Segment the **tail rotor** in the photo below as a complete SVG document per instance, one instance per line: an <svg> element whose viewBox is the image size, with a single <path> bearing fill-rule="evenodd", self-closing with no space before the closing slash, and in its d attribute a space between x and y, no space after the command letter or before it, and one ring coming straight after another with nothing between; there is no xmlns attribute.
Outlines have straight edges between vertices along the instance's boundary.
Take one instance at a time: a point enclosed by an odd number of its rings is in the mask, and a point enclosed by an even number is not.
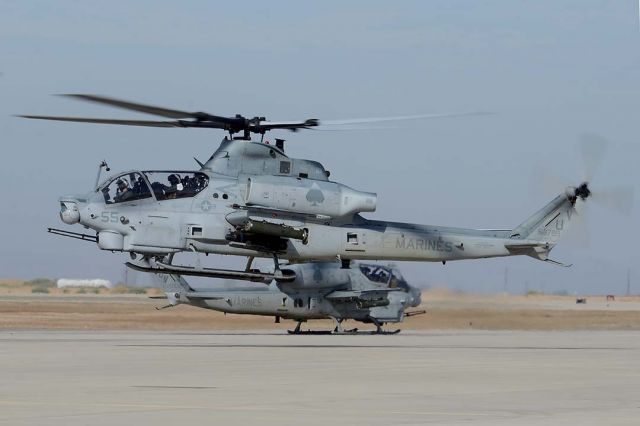
<svg viewBox="0 0 640 426"><path fill-rule="evenodd" d="M597 175L603 165L608 148L609 142L601 136L594 134L585 134L580 137L578 146L583 165L582 171L583 181L576 186L566 186L565 193L570 202L574 205L573 214L579 226L573 226L569 232L568 239L583 247L588 246L589 240L588 234L585 228L586 223L585 219L587 211L586 205L575 208L578 202L585 203L588 199L594 203L608 210L627 216L631 214L633 210L635 192L633 187L628 185L612 186L601 186L597 184L593 184L594 180L598 182ZM558 189L558 183L567 181L557 177L546 170L537 171L535 181L536 185L546 192L553 186L556 193Z"/></svg>
<svg viewBox="0 0 640 426"><path fill-rule="evenodd" d="M607 140L601 136L593 134L584 134L580 139L580 147L583 159L585 182L577 188L577 195L584 200L592 196L592 201L602 207L623 215L630 215L633 209L635 192L633 187L628 185L610 186L597 186L593 192L589 189L589 184L594 181L603 163L609 144Z"/></svg>

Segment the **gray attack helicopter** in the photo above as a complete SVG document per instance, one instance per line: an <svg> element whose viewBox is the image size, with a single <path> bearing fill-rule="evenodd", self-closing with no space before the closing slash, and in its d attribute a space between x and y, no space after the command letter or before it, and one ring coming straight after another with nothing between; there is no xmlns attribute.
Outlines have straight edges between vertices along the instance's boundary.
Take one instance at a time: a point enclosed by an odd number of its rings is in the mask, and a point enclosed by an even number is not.
<svg viewBox="0 0 640 426"><path fill-rule="evenodd" d="M311 262L287 266L295 272L296 280L284 283L268 278L263 281L264 285L244 286L237 281L227 281L203 290L196 290L179 274L153 274L157 279L155 284L164 290L169 304L159 309L185 304L227 313L272 316L279 323L281 318L298 321L295 329L288 331L293 334L324 334L332 331L301 331L302 322L315 319L334 319L336 326L332 333L363 333L357 329L345 330L342 326L343 321L349 319L377 326L373 334L397 334L400 330L386 331L381 328L385 323L401 323L405 317L424 314L424 310L404 311L408 308L420 306L421 294L419 289L408 284L397 268L359 262L348 269L342 268L340 262ZM153 259L141 259L134 263L127 263L130 268L143 271L154 268Z"/></svg>
<svg viewBox="0 0 640 426"><path fill-rule="evenodd" d="M416 116L322 122L316 119L271 122L262 117L246 118L240 115L225 117L167 109L92 95L67 95L77 99L170 118L166 121L103 119L28 115L24 118L138 126L223 129L229 133L212 156L196 170L128 171L111 176L86 194L60 197L60 217L65 224L79 224L97 233L92 235L50 228L52 233L96 242L100 249L117 252L128 252L133 259L154 260L144 269L148 272L258 281L273 279L279 282L295 282L297 272L295 268L279 266L279 258L295 263L341 259L344 269L353 260L420 261L437 262L522 255L567 267L549 258L549 254L571 222L577 217L575 206L593 196L589 183L598 161L587 161L591 166L585 180L575 186L569 186L547 204L516 227L498 230L472 229L370 220L360 214L376 211L377 197L375 193L356 190L341 183L329 180L330 174L322 164L311 160L290 158L285 153L283 140L277 139L275 145L251 141L251 133L263 137L266 132L277 129L319 129L326 126L438 117L443 116ZM172 264L170 255L179 252L190 252L273 258L275 269L273 274L251 269L248 264L244 270L200 268ZM99 168L97 182L102 168L107 167L104 161ZM601 141L593 141L597 149Z"/></svg>

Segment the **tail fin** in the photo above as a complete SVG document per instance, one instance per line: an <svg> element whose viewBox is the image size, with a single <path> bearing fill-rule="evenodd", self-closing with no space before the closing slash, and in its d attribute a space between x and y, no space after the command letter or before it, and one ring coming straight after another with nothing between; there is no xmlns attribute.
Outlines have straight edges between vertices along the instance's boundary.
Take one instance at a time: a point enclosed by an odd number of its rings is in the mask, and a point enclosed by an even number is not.
<svg viewBox="0 0 640 426"><path fill-rule="evenodd" d="M563 266L570 266L553 261L548 258L549 253L559 240L564 231L568 228L570 221L574 219L575 211L576 196L573 196L568 192L559 195L549 203L518 226L511 233L512 243L506 245L507 249L513 254L523 254L540 260L547 261Z"/></svg>
<svg viewBox="0 0 640 426"><path fill-rule="evenodd" d="M525 239L547 244L552 246L556 244L563 233L568 227L570 222L576 213L574 208L576 199L564 193L559 195L549 203L514 229L511 234L511 238L518 239Z"/></svg>
<svg viewBox="0 0 640 426"><path fill-rule="evenodd" d="M186 280L180 275L172 274L162 274L156 273L152 275L158 278L157 282L162 289L166 292L193 292L194 290L190 286Z"/></svg>
<svg viewBox="0 0 640 426"><path fill-rule="evenodd" d="M165 293L171 305L175 305L184 301L183 294L195 291L181 275L171 274L151 273L150 275L154 277L153 282L154 286L161 288ZM128 262L126 265L135 269L136 264L144 268L150 267L150 260L146 258L137 260L135 263Z"/></svg>

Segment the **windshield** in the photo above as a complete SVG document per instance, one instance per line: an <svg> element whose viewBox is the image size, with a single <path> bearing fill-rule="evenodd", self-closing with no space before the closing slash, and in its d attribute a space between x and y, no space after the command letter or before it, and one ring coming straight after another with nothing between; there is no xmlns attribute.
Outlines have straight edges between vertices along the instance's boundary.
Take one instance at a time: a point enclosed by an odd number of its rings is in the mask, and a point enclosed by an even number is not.
<svg viewBox="0 0 640 426"><path fill-rule="evenodd" d="M405 279L403 277L399 270L395 268L394 267L391 271L392 275L391 279L389 283L389 287L392 288L398 287L407 290L409 290L409 286Z"/></svg>
<svg viewBox="0 0 640 426"><path fill-rule="evenodd" d="M137 200L151 197L151 193L146 182L140 173L136 172L131 172L119 176L115 178L107 185L101 188L105 201L105 203L110 204Z"/></svg>
<svg viewBox="0 0 640 426"><path fill-rule="evenodd" d="M372 282L383 284L388 284L388 288L401 288L406 290L410 289L406 281L402 276L399 270L395 268L390 268L377 265L371 265L361 264L359 267L362 273Z"/></svg>
<svg viewBox="0 0 640 426"><path fill-rule="evenodd" d="M145 171L143 172L151 184L151 188L155 196L159 200L164 200L191 197L196 195L208 186L209 179L206 174L199 172L177 171Z"/></svg>
<svg viewBox="0 0 640 426"><path fill-rule="evenodd" d="M371 281L377 283L387 284L391 275L390 270L384 267L375 265L359 265L360 269L363 274Z"/></svg>

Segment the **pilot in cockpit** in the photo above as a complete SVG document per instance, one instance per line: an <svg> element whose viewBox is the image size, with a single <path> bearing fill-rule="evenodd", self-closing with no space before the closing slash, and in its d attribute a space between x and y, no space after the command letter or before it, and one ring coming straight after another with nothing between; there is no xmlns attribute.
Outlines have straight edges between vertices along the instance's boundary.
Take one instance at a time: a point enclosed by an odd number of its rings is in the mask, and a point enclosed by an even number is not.
<svg viewBox="0 0 640 426"><path fill-rule="evenodd" d="M403 289L407 291L409 290L409 286L404 278L401 274L398 269L393 269L391 272L391 278L389 281L389 288L399 288Z"/></svg>
<svg viewBox="0 0 640 426"><path fill-rule="evenodd" d="M191 189L192 187L192 179L188 176L190 175L185 175L182 179L181 181L185 189Z"/></svg>
<svg viewBox="0 0 640 426"><path fill-rule="evenodd" d="M178 191L183 191L183 185L179 177L175 174L171 174L167 178L171 186L166 186L162 189L164 189L165 197L168 199L172 199L176 198Z"/></svg>
<svg viewBox="0 0 640 426"><path fill-rule="evenodd" d="M117 192L114 198L114 202L120 202L125 201L135 196L129 187L127 179L118 179L117 184Z"/></svg>
<svg viewBox="0 0 640 426"><path fill-rule="evenodd" d="M149 190L147 185L142 176L137 176L139 177L135 180L133 188L133 192L135 195L140 197L145 196L149 193Z"/></svg>

